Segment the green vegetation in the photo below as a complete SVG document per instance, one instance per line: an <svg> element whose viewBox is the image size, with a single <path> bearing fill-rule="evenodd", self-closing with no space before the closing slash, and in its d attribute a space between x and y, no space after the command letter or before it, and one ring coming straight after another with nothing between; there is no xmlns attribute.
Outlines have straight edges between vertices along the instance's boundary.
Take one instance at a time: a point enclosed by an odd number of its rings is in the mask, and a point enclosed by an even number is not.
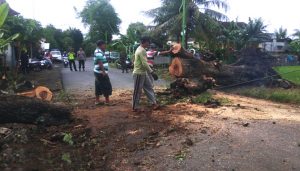
<svg viewBox="0 0 300 171"><path fill-rule="evenodd" d="M72 163L70 154L69 153L65 153L63 154L62 155L62 159L61 157L62 161L63 161L69 164L71 164Z"/></svg>
<svg viewBox="0 0 300 171"><path fill-rule="evenodd" d="M300 85L300 66L279 66L281 67L276 67L274 68L276 72L278 72L282 78L286 79L286 80L290 81L295 84Z"/></svg>
<svg viewBox="0 0 300 171"><path fill-rule="evenodd" d="M71 133L64 133L63 141L68 144L70 145L74 145L73 138L72 140L73 137Z"/></svg>
<svg viewBox="0 0 300 171"><path fill-rule="evenodd" d="M251 97L268 100L276 102L285 103L300 104L300 89L288 89L290 90L282 89L273 89L261 87L262 88L248 88L238 89L233 92L235 93L246 96Z"/></svg>
<svg viewBox="0 0 300 171"><path fill-rule="evenodd" d="M169 73L169 72L168 68L162 67L157 67L156 71L155 72L159 77L159 78L163 79L168 82L170 82L175 79L173 78L172 77Z"/></svg>
<svg viewBox="0 0 300 171"><path fill-rule="evenodd" d="M213 96L212 94L208 92L203 92L205 93L202 93L194 98L192 100L193 103L198 103L203 104L208 102L209 101L213 100Z"/></svg>

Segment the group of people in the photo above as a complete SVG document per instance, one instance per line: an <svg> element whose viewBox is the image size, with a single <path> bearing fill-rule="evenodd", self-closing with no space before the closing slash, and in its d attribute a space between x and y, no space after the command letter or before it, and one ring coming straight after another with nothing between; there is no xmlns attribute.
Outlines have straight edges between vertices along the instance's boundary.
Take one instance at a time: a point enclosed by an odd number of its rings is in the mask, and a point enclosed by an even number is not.
<svg viewBox="0 0 300 171"><path fill-rule="evenodd" d="M77 60L79 65L79 71L85 71L85 67L86 55L83 49L84 48L80 48L78 52L76 53L75 53L73 48L71 48L69 53L63 55L65 56L69 57L68 58L70 70L73 71L74 68L74 71L78 71L76 65L75 61Z"/></svg>
<svg viewBox="0 0 300 171"><path fill-rule="evenodd" d="M140 100L143 90L152 106L153 109L155 110L159 108L158 102L157 102L154 90L153 80L152 76L154 71L151 68L147 62L147 57L146 50L150 45L150 38L146 37L142 37L141 40L140 45L137 49L134 56L133 63L134 64L133 73L134 89L132 97L132 110L135 112L141 112L144 110L140 106ZM108 73L108 63L106 59L105 54L106 45L104 41L101 40L97 42L97 47L94 54L94 64L95 86L95 93L96 99L95 104L97 105L101 104L100 97L102 94L105 98L105 104L110 104L109 96L112 95L112 87Z"/></svg>

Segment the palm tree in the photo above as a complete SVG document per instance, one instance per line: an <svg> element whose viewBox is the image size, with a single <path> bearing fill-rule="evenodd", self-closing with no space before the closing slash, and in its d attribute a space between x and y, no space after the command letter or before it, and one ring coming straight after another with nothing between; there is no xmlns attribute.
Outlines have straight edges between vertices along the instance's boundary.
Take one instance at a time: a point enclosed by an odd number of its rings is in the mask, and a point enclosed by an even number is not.
<svg viewBox="0 0 300 171"><path fill-rule="evenodd" d="M300 29L296 29L294 34L293 35L295 38L300 39Z"/></svg>
<svg viewBox="0 0 300 171"><path fill-rule="evenodd" d="M264 25L264 24L261 18L255 19L254 20L250 18L249 17L249 21L243 33L242 39L243 39L245 45L257 45L262 42L271 39L270 35L266 33L266 27L268 26Z"/></svg>
<svg viewBox="0 0 300 171"><path fill-rule="evenodd" d="M288 38L287 33L287 29L285 29L282 27L279 28L279 29L275 31L275 34L277 41L284 40Z"/></svg>
<svg viewBox="0 0 300 171"><path fill-rule="evenodd" d="M212 30L218 28L217 20L225 20L228 18L220 12L211 9L211 7L215 7L227 10L228 6L226 2L222 0L187 0L187 9L188 13L187 18L186 41L189 35L193 36L195 35L205 37L211 37L206 35L212 34ZM181 32L182 31L181 27L182 17L181 13L182 5L182 0L162 0L162 6L151 10L147 12L148 15L154 18L153 22L157 25L154 31L157 32L166 34L171 35L176 37L178 42L180 40Z"/></svg>

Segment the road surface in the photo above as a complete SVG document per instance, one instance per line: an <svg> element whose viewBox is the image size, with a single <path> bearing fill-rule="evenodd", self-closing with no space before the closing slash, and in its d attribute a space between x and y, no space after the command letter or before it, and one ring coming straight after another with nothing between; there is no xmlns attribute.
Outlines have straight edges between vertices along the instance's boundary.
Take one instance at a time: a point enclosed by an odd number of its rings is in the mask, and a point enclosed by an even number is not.
<svg viewBox="0 0 300 171"><path fill-rule="evenodd" d="M93 62L91 58L89 58L86 62L86 71L84 72L77 72L73 71L73 72L68 68L63 68L62 71L63 84L66 91L73 92L81 93L87 90L95 89L94 88L94 83L93 66ZM133 84L132 73L122 73L120 69L110 68L109 71L109 76L114 90L115 89L129 89L129 90L133 89ZM166 86L166 82L162 80L157 80L159 81L155 81L155 86ZM78 68L78 63L76 63L77 65L77 70Z"/></svg>

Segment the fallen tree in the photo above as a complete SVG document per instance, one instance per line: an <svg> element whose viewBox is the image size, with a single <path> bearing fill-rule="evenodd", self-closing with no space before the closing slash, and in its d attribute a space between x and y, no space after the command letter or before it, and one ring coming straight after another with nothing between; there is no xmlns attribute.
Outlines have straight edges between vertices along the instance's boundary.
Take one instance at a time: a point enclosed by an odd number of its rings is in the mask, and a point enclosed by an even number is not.
<svg viewBox="0 0 300 171"><path fill-rule="evenodd" d="M71 113L71 109L65 106L60 105L56 105L34 98L27 97L14 95L0 95L0 123L16 123L35 124L39 124L47 126L54 125L64 124L69 122L72 120Z"/></svg>
<svg viewBox="0 0 300 171"><path fill-rule="evenodd" d="M170 85L172 89L185 89L189 93L197 92L196 93L204 91L210 88L215 84L221 86L227 86L258 79L268 76L277 74L272 68L276 63L276 58L253 48L249 49L245 49L238 55L238 59L236 63L231 65L225 65L217 61L207 61L196 59L187 54L188 54L185 50L181 48L181 50L177 50L174 52L179 52L174 56L178 55L173 59L169 69L171 75L178 79ZM263 82L266 80L257 80L261 82Z"/></svg>

